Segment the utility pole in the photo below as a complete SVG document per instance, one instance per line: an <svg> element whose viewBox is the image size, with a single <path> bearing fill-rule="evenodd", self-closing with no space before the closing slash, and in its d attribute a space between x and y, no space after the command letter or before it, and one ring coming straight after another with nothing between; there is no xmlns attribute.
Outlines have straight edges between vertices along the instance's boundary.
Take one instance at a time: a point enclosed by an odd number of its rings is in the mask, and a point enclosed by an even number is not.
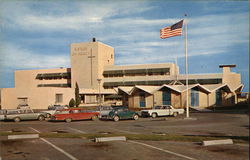
<svg viewBox="0 0 250 160"><path fill-rule="evenodd" d="M101 104L101 80L103 79L97 79L99 86L99 90L98 103L100 107Z"/></svg>

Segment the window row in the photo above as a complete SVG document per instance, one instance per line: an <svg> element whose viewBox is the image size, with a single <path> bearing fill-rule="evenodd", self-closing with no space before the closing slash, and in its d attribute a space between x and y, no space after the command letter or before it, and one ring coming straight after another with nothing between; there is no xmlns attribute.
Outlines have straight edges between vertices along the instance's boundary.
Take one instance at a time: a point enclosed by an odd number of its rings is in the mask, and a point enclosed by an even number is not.
<svg viewBox="0 0 250 160"><path fill-rule="evenodd" d="M71 84L38 84L37 87L71 87Z"/></svg>
<svg viewBox="0 0 250 160"><path fill-rule="evenodd" d="M58 79L71 79L71 74L70 72L66 72L64 73L51 73L37 74L36 79L43 80L43 79L47 80Z"/></svg>
<svg viewBox="0 0 250 160"><path fill-rule="evenodd" d="M103 76L107 78L108 77L115 77L132 76L143 76L150 75L148 76L157 75L170 75L170 69L168 68L158 68L154 69L144 69L128 70L118 70L108 71L104 71Z"/></svg>

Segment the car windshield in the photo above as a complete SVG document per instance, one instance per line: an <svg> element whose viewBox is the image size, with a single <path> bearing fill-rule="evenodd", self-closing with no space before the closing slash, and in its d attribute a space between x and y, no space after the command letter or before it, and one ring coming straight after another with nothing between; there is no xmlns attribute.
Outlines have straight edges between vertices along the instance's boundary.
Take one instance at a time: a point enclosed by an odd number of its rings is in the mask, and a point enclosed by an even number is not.
<svg viewBox="0 0 250 160"><path fill-rule="evenodd" d="M155 106L154 109L161 109L161 106Z"/></svg>
<svg viewBox="0 0 250 160"><path fill-rule="evenodd" d="M55 110L64 109L68 109L66 108L68 107L59 105L56 105L48 107L48 110Z"/></svg>

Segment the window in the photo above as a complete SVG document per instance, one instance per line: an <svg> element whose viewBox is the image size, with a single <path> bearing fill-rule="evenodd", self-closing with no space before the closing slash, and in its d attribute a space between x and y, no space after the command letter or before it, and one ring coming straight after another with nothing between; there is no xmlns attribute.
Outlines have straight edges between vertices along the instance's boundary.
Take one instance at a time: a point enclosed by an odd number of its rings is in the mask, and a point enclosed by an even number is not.
<svg viewBox="0 0 250 160"><path fill-rule="evenodd" d="M56 94L55 100L56 98L55 102L58 103L62 103L63 101L63 94Z"/></svg>
<svg viewBox="0 0 250 160"><path fill-rule="evenodd" d="M26 97L21 97L17 98L18 100L18 106L21 107L27 107L28 105L28 98Z"/></svg>
<svg viewBox="0 0 250 160"><path fill-rule="evenodd" d="M216 89L215 97L216 95L215 99L216 97L216 105L221 105L222 103L222 93L220 89L218 89L217 91Z"/></svg>
<svg viewBox="0 0 250 160"><path fill-rule="evenodd" d="M140 102L140 107L145 107L146 105L145 97L145 93L143 92L141 92L139 96Z"/></svg>
<svg viewBox="0 0 250 160"><path fill-rule="evenodd" d="M191 91L191 106L194 107L199 106L199 90L196 88L192 88Z"/></svg>
<svg viewBox="0 0 250 160"><path fill-rule="evenodd" d="M165 109L171 109L171 107L169 106L165 106L164 110Z"/></svg>
<svg viewBox="0 0 250 160"><path fill-rule="evenodd" d="M162 104L165 105L171 105L171 90L167 89L168 90L163 90L162 93Z"/></svg>

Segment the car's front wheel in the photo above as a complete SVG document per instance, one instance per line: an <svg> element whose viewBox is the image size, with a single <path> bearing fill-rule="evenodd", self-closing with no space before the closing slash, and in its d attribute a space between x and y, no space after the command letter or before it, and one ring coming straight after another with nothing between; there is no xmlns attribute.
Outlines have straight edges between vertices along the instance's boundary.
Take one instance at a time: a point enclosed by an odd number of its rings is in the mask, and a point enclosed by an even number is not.
<svg viewBox="0 0 250 160"><path fill-rule="evenodd" d="M120 120L119 116L115 115L117 116L114 116L113 120L116 122Z"/></svg>
<svg viewBox="0 0 250 160"><path fill-rule="evenodd" d="M64 120L68 123L69 123L73 120L70 118L68 118Z"/></svg>
<svg viewBox="0 0 250 160"><path fill-rule="evenodd" d="M93 116L92 115L91 120L95 121L99 119L98 118L95 114L95 116Z"/></svg>
<svg viewBox="0 0 250 160"><path fill-rule="evenodd" d="M139 117L136 113L133 117L134 120L138 120L139 118Z"/></svg>
<svg viewBox="0 0 250 160"><path fill-rule="evenodd" d="M16 122L20 122L22 120L18 117L15 117L14 120Z"/></svg>
<svg viewBox="0 0 250 160"><path fill-rule="evenodd" d="M41 115L38 117L39 122L40 121L46 120L45 119L45 117Z"/></svg>

